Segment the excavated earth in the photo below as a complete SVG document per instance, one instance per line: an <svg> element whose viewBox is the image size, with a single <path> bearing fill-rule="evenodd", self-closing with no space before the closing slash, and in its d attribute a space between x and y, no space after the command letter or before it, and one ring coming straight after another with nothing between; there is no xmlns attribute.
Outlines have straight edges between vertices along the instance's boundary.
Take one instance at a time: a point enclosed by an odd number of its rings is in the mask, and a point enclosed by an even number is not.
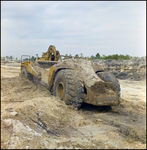
<svg viewBox="0 0 147 150"><path fill-rule="evenodd" d="M1 63L1 149L71 149L69 148L76 149L146 149L146 83L145 79L139 81L118 79L121 87L121 97L119 106L106 107L101 107L90 105L83 103L82 107L78 110L64 104L64 102L50 94L50 92L44 87L40 85L35 85L32 81L19 77L20 68L20 64L15 62ZM95 82L89 82L89 86ZM88 73L88 69L86 73Z"/></svg>
<svg viewBox="0 0 147 150"><path fill-rule="evenodd" d="M145 80L146 78L146 58L135 57L128 60L120 60L122 61L107 59L108 60L96 59L92 61L96 64L103 65L106 71L108 71L112 73L116 76L116 78L120 79L125 80L125 79L135 81Z"/></svg>

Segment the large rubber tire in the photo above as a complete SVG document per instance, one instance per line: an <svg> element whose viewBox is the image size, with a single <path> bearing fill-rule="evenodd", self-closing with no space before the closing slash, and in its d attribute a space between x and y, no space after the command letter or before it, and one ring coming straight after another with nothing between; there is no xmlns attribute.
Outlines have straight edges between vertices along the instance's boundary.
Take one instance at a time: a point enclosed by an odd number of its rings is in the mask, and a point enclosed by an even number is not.
<svg viewBox="0 0 147 150"><path fill-rule="evenodd" d="M55 77L53 88L53 95L56 96L60 97L60 99L64 101L67 105L71 105L75 108L77 108L81 107L82 103L83 103L84 95L84 89L82 81L80 79L76 73L72 70L68 69L63 69L65 70L60 70Z"/></svg>
<svg viewBox="0 0 147 150"><path fill-rule="evenodd" d="M33 79L33 75L28 72L26 68L27 67L23 67L22 73L21 76L22 78L26 78L32 81Z"/></svg>
<svg viewBox="0 0 147 150"><path fill-rule="evenodd" d="M35 77L34 74L32 79L34 84L37 85L38 85L38 78L37 80L36 75Z"/></svg>
<svg viewBox="0 0 147 150"><path fill-rule="evenodd" d="M120 89L121 91L119 81L117 79L112 73L106 72L97 72L97 74L101 79L107 83L108 83L114 86L112 87L115 87L115 91L117 91L119 99L120 99Z"/></svg>

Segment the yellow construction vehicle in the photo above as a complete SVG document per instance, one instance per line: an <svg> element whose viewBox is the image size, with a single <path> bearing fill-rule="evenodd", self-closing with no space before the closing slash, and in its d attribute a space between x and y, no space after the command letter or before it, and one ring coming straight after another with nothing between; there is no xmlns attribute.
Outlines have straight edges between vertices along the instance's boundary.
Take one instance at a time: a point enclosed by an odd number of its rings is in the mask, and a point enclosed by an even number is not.
<svg viewBox="0 0 147 150"><path fill-rule="evenodd" d="M21 60L21 70L20 75L22 78L24 77L32 81L37 84L41 84L47 87L50 92L55 96L57 96L62 100L68 105L79 108L83 102L99 106L115 105L119 104L120 90L120 85L118 81L111 73L105 72L103 67L99 65L93 63L87 57L86 60L77 59L72 56L69 57L73 59L62 60L62 57L68 57L60 54L53 45L50 45L46 53L43 53L41 58L36 53L36 58L34 62L30 61L30 55L22 55ZM86 65L84 66L90 66L89 71L87 67L80 66L83 61ZM22 58L27 57L27 60ZM90 65L92 64L92 68Z"/></svg>

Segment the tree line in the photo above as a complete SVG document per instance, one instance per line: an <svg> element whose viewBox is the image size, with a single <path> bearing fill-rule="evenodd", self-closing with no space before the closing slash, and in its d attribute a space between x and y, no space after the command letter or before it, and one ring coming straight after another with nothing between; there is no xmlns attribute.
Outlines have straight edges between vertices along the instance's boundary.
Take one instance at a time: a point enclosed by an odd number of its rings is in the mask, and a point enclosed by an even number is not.
<svg viewBox="0 0 147 150"><path fill-rule="evenodd" d="M77 53L74 57L79 58L77 57L82 58L90 58L91 60L98 59L110 59L121 60L125 59L123 60L129 60L129 59L133 57L128 55L129 54L123 55L119 54L121 55L116 54L112 55L107 55L109 56L103 55L101 57L99 53L98 52L95 56L93 55L89 56L91 57L84 57L84 56L82 53L78 55ZM68 54L66 54L64 59L68 59L73 57L72 56L70 53L68 57Z"/></svg>
<svg viewBox="0 0 147 150"><path fill-rule="evenodd" d="M128 60L132 58L133 57L127 54L125 55L119 54L121 55L115 54L106 56L106 55L99 56L101 55L98 53L97 52L96 56L93 56L92 54L91 59L109 59L122 60Z"/></svg>
<svg viewBox="0 0 147 150"><path fill-rule="evenodd" d="M5 61L6 60L10 60L10 61L14 60L13 56L7 56L5 57L1 57L1 60ZM17 60L17 56L15 59Z"/></svg>
<svg viewBox="0 0 147 150"><path fill-rule="evenodd" d="M15 59L13 56L4 56L6 57L1 57L1 60L4 61L10 61L15 60L13 61L18 61L18 60L17 56ZM35 58L33 55L31 58L31 60L32 62ZM28 60L28 58L25 59ZM19 60L21 60L20 58Z"/></svg>
<svg viewBox="0 0 147 150"><path fill-rule="evenodd" d="M132 58L133 57L127 54L125 55L119 54L121 55L116 54L110 55L107 56L103 54L101 57L99 53L98 53L94 56L95 55L91 55L90 57L84 57L84 56L81 52L80 54L76 54L74 57L78 58L76 59L81 58L88 58L89 59L90 58L91 60L98 59L113 59L121 61L122 60L128 60ZM8 61L12 61L13 60L17 61L18 60L17 56L15 59L13 56L7 56L5 57L1 57L2 62L3 61L7 60ZM72 57L72 56L70 53L69 55L67 54L66 53L64 59L71 59ZM35 57L33 55L31 58L31 61L34 61ZM28 60L28 58L25 59ZM145 57L146 59L146 56Z"/></svg>

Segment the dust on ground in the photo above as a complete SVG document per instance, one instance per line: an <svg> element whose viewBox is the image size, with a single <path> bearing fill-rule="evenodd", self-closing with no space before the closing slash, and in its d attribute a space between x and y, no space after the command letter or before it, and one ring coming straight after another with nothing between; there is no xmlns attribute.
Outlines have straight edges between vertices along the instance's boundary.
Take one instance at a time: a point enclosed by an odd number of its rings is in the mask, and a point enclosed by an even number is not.
<svg viewBox="0 0 147 150"><path fill-rule="evenodd" d="M60 149L78 149L117 149L146 149L146 82L142 81L137 81L119 80L121 88L121 97L119 106L107 107L97 107L83 103L82 108L79 110L74 109L70 106L67 105L56 97L52 96L46 88L40 85L37 86L30 81L19 76L20 64L10 63L1 65L1 149L39 149L43 149L47 148Z"/></svg>

